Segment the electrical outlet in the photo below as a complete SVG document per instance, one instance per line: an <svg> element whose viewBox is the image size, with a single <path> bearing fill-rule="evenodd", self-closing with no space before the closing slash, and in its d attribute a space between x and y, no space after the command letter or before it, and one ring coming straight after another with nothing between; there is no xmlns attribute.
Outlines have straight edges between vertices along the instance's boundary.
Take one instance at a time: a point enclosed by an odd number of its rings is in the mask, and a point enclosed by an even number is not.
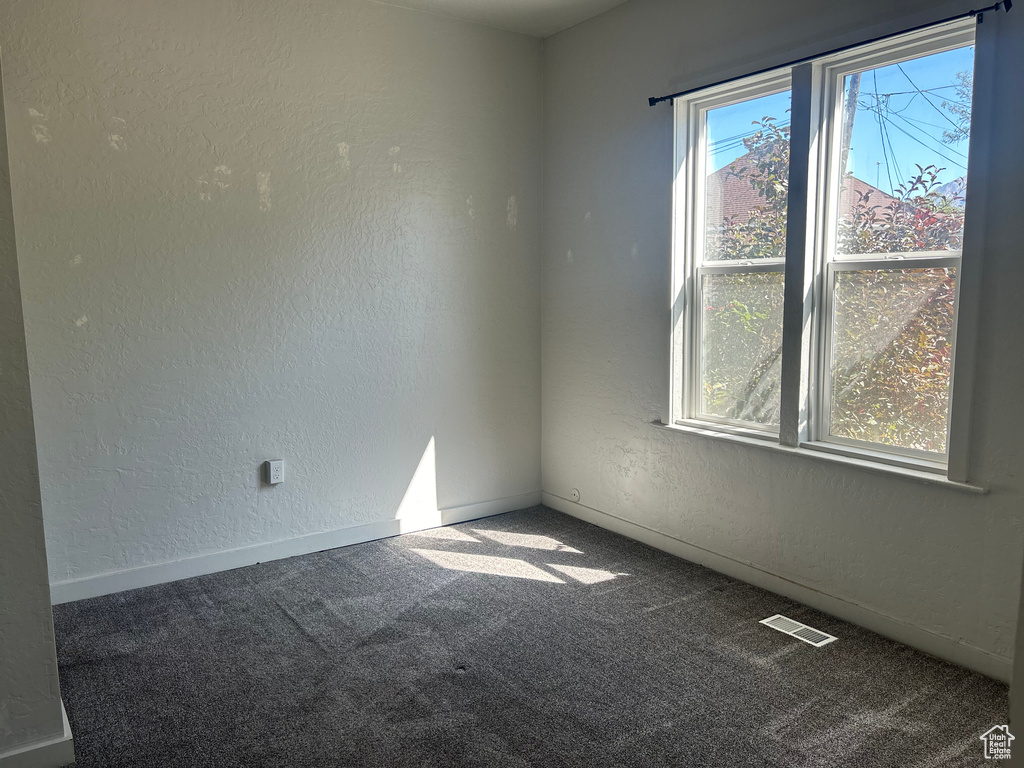
<svg viewBox="0 0 1024 768"><path fill-rule="evenodd" d="M277 484L283 482L284 478L284 464L283 459L273 459L265 462L265 481L269 484Z"/></svg>
<svg viewBox="0 0 1024 768"><path fill-rule="evenodd" d="M579 502L580 498L580 491L574 487L570 492L569 497L571 501L575 502Z"/></svg>

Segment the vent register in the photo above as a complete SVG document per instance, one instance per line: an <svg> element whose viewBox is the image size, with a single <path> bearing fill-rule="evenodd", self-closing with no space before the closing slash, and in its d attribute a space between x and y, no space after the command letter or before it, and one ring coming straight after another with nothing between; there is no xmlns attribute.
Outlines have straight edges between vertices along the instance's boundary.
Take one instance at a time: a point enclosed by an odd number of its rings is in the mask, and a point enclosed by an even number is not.
<svg viewBox="0 0 1024 768"><path fill-rule="evenodd" d="M787 634L815 647L821 647L836 640L837 638L784 616L780 614L776 614L759 622L783 633Z"/></svg>

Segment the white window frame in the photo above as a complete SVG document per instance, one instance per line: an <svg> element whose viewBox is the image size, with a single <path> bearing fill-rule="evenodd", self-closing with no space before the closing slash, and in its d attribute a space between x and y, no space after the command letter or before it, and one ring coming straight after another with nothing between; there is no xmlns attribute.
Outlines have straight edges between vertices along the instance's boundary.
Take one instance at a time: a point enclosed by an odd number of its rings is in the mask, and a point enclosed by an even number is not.
<svg viewBox="0 0 1024 768"><path fill-rule="evenodd" d="M876 466L942 475L956 483L967 483L968 412L973 381L974 339L980 295L982 225L978 202L985 170L979 160L979 116L990 97L980 86L992 62L980 53L974 20L966 19L896 36L814 61L713 87L675 101L675 150L673 202L671 426L714 436L750 438L791 449L829 454ZM781 429L768 429L744 422L710 418L699 413L700 276L710 271L754 271L753 262L723 268L697 264L703 231L702 191L696 185L704 179L705 140L701 115L708 109L787 89L771 86L791 82L793 97L791 128L791 172L787 239ZM836 222L838 154L843 78L848 74L967 45L975 45L975 84L969 164L972 178L963 243L968 259L955 252L839 256L834 253ZM945 456L829 435L832 296L837 272L860 269L903 269L928 267L956 268L952 373ZM774 269L773 261L758 268Z"/></svg>

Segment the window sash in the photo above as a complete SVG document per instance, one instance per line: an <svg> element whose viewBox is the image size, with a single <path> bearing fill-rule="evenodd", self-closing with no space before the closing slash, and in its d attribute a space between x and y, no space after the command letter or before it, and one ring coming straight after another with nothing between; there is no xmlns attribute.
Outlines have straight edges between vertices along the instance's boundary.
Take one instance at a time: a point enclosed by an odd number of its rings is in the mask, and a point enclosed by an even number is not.
<svg viewBox="0 0 1024 768"><path fill-rule="evenodd" d="M785 91L791 89L791 73L786 69L705 91L697 97L677 104L676 180L673 187L674 226L672 291L673 317L673 374L670 389L676 423L688 422L714 426L740 434L772 437L778 435L778 427L702 413L702 332L699 302L705 274L743 274L785 271L785 259L729 260L704 260L706 159L707 155L707 113L714 109Z"/></svg>
<svg viewBox="0 0 1024 768"><path fill-rule="evenodd" d="M696 268L699 273L704 274L746 274L770 272L785 272L785 262L780 259L765 259L754 261L716 261L708 262Z"/></svg>
<svg viewBox="0 0 1024 768"><path fill-rule="evenodd" d="M699 309L703 302L697 300L703 295L704 279L708 275L737 274L758 274L771 273L784 274L784 263L780 260L773 260L765 264L747 262L748 266L740 266L731 262L725 265L715 262L698 267L695 274L695 309L692 324L693 337L689 346L693 359L688 369L689 378L687 390L693 400L689 404L689 412L695 420L741 428L752 434L778 435L780 428L776 425L767 425L747 420L725 417L703 412L703 331L704 312Z"/></svg>
<svg viewBox="0 0 1024 768"><path fill-rule="evenodd" d="M817 415L812 424L813 439L817 442L856 448L876 454L889 454L921 460L932 466L941 468L945 463L945 454L882 444L876 442L859 440L831 434L833 379L832 372L834 343L834 294L837 275L842 272L873 271L907 271L925 269L956 269L959 277L960 257L957 255L943 258L929 258L900 260L874 259L853 261L831 262L827 264L823 280L824 285L821 318L822 331L818 359L817 379L821 382ZM953 335L951 346L955 351L958 303L954 300ZM946 445L948 454L950 413L947 408L946 423ZM952 380L949 385L951 405Z"/></svg>
<svg viewBox="0 0 1024 768"><path fill-rule="evenodd" d="M951 257L959 258L963 253L958 250L940 250L936 251L921 251L890 253L881 252L858 254L838 254L833 252L829 256L828 261L835 264L852 263L893 263L912 262L916 264L920 262L926 262L937 259L947 259Z"/></svg>

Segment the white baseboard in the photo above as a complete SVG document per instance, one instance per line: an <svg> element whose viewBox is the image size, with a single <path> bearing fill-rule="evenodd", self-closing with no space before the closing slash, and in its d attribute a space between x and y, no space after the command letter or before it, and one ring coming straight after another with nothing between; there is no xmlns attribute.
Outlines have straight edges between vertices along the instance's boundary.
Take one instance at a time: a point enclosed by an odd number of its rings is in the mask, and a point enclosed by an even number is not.
<svg viewBox="0 0 1024 768"><path fill-rule="evenodd" d="M72 764L75 760L72 734L68 718L62 701L61 703L63 730L62 734L34 741L0 753L0 768L60 768Z"/></svg>
<svg viewBox="0 0 1024 768"><path fill-rule="evenodd" d="M307 535L286 540L208 554L180 560L107 573L79 579L51 583L51 600L55 604L84 599L193 577L279 559L357 544L435 527L460 523L541 504L541 492L534 492L441 510L424 517L385 520L369 524Z"/></svg>
<svg viewBox="0 0 1024 768"><path fill-rule="evenodd" d="M766 590L781 595L929 654L1008 683L1012 674L1012 660L907 623L852 602L832 596L761 569L756 565L716 553L596 509L544 492L542 496L543 504L564 513Z"/></svg>

